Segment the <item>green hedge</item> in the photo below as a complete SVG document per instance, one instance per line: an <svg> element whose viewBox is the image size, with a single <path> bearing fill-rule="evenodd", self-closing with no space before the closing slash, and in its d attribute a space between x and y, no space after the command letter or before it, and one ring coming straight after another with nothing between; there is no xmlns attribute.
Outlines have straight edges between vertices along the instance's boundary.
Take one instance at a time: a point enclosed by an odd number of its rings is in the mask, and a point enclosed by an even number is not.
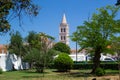
<svg viewBox="0 0 120 80"><path fill-rule="evenodd" d="M78 63L74 62L73 67L73 69L92 69L93 67L93 63L91 62L76 62ZM104 69L107 69L118 70L118 63L116 62L101 62L100 67ZM52 62L51 65L50 64L48 68L55 69L54 64Z"/></svg>
<svg viewBox="0 0 120 80"><path fill-rule="evenodd" d="M91 63L85 63L87 64L83 63L74 63L73 68L74 69L92 69L93 64Z"/></svg>
<svg viewBox="0 0 120 80"><path fill-rule="evenodd" d="M92 69L93 67L93 63L74 63L73 68L74 69ZM113 63L107 62L109 63L101 63L100 66L101 68L106 69L118 70L118 63Z"/></svg>
<svg viewBox="0 0 120 80"><path fill-rule="evenodd" d="M101 65L101 68L106 69L118 70L118 63L101 63L100 67Z"/></svg>

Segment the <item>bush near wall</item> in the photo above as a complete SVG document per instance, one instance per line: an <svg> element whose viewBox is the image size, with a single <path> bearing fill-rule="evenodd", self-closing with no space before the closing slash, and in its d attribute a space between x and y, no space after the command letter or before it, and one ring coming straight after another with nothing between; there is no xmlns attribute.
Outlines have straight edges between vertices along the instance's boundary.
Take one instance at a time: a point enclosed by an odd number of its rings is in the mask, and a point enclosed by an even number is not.
<svg viewBox="0 0 120 80"><path fill-rule="evenodd" d="M91 62L86 63L88 62L81 62L79 63L74 63L73 68L74 69L92 69L93 67L93 63ZM100 67L104 69L107 69L118 70L118 63L116 62L101 62Z"/></svg>
<svg viewBox="0 0 120 80"><path fill-rule="evenodd" d="M71 68L72 70L73 61L69 55L65 53L61 53L57 56L59 57L56 57L54 61L54 65L57 70L61 72L66 72L70 70Z"/></svg>

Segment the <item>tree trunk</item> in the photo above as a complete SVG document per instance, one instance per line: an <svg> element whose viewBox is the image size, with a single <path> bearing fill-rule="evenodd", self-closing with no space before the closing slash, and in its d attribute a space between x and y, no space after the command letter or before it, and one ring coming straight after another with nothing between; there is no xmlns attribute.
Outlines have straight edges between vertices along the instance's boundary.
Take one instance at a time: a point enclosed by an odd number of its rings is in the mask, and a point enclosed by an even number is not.
<svg viewBox="0 0 120 80"><path fill-rule="evenodd" d="M94 74L97 68L100 67L100 61L101 53L100 48L99 48L95 50L95 52L93 60L93 68L91 72L93 74Z"/></svg>
<svg viewBox="0 0 120 80"><path fill-rule="evenodd" d="M30 69L32 69L32 62L30 62L29 65Z"/></svg>

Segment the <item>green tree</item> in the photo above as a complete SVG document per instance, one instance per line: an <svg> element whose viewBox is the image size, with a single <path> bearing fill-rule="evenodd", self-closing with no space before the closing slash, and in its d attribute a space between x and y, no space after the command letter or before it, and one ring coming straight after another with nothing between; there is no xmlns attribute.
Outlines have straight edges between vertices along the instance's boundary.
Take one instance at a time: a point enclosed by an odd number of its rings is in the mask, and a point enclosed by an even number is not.
<svg viewBox="0 0 120 80"><path fill-rule="evenodd" d="M46 61L46 63L45 67L48 67L50 64L51 63L53 62L53 56L55 56L56 52L55 50L49 49L47 53L46 54L36 48L32 48L29 52L29 53L24 56L24 60L30 63L32 63L31 69L33 66L34 66L37 72L43 73L44 71L44 65ZM34 63L34 64L33 65L33 63Z"/></svg>
<svg viewBox="0 0 120 80"><path fill-rule="evenodd" d="M25 39L25 43L29 44L25 46L27 47L26 48L27 52L25 53L27 53L24 58L25 61L29 62L30 66L31 69L33 66L35 56L34 58L34 52L36 52L36 55L38 51L36 50L40 50L40 43L38 33L34 32L35 31L30 31L28 35Z"/></svg>
<svg viewBox="0 0 120 80"><path fill-rule="evenodd" d="M22 56L24 56L25 52L24 52L23 39L19 32L17 30L17 32L12 34L11 37L9 47L9 52L17 55L18 57L19 55L22 59Z"/></svg>
<svg viewBox="0 0 120 80"><path fill-rule="evenodd" d="M118 59L120 59L120 36L116 35L118 36L113 36L111 39L112 45L111 43L111 48L109 49L112 49L116 54L117 52ZM117 26L120 26L120 20L117 20Z"/></svg>
<svg viewBox="0 0 120 80"><path fill-rule="evenodd" d="M118 37L114 37L111 39L112 43L111 48L117 55L118 65L119 73L120 75L120 36L116 36ZM119 22L120 22L120 21L119 20ZM119 24L120 26L120 23Z"/></svg>
<svg viewBox="0 0 120 80"><path fill-rule="evenodd" d="M40 73L44 72L45 67L47 67L52 60L54 55L55 51L51 50L51 46L54 39L53 37L48 35L44 33L36 33L38 34L34 34L33 37L31 34L31 38L30 38L26 38L30 40L27 42L31 42L29 43L30 47L30 48L28 52L24 58L26 59L24 60L26 60L30 63L34 63L35 65L35 69L36 67L37 72L42 72ZM31 48L31 44L32 42L32 46ZM30 37L30 35L28 36Z"/></svg>
<svg viewBox="0 0 120 80"><path fill-rule="evenodd" d="M118 57L116 58L120 59L120 37L114 37L114 39L112 39L111 49L116 53L117 53L117 55Z"/></svg>
<svg viewBox="0 0 120 80"><path fill-rule="evenodd" d="M21 20L23 15L26 14L30 15L31 16L36 16L38 14L38 10L39 10L37 5L33 4L32 0L0 0L0 32L6 32L10 29L10 25L9 22L15 18L18 17L20 23L21 25Z"/></svg>
<svg viewBox="0 0 120 80"><path fill-rule="evenodd" d="M53 47L53 49L58 51L63 52L69 54L70 54L70 47L67 45L61 42L56 43Z"/></svg>
<svg viewBox="0 0 120 80"><path fill-rule="evenodd" d="M40 51L42 51L44 57L43 58L44 63L43 64L43 71L47 65L48 61L48 59L51 59L47 57L50 57L48 53L49 53L49 51L52 47L52 46L54 39L53 37L44 33L41 32L38 34L40 43L40 49L39 47Z"/></svg>
<svg viewBox="0 0 120 80"><path fill-rule="evenodd" d="M93 63L94 63L93 68L91 73L95 73L96 69L100 66L100 61L101 53L108 53L106 52L110 51L110 49L106 47L109 45L111 45L111 40L110 42L111 37L115 36L115 34L119 34L120 33L120 29L118 25L117 27L117 23L115 19L117 11L119 10L119 7L109 6L105 6L107 7L103 7L99 9L98 8L98 13L94 13L90 21L86 21L85 20L84 25L80 26L78 26L77 31L73 33L73 35L72 39L75 40L76 36L77 33L78 37L77 35L78 44L79 44L81 48L86 48L87 50L87 48L93 52L94 52Z"/></svg>
<svg viewBox="0 0 120 80"><path fill-rule="evenodd" d="M35 31L30 31L28 36L27 36L25 40L27 44L28 42L29 46L29 49L34 48L40 48L40 43L38 33L34 32Z"/></svg>

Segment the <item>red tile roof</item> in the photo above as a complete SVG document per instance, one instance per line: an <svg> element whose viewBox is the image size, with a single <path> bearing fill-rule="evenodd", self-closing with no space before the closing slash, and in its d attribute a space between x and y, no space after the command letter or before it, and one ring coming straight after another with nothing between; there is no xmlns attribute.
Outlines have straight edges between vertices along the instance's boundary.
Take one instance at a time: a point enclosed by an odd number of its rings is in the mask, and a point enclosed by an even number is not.
<svg viewBox="0 0 120 80"><path fill-rule="evenodd" d="M7 47L4 45L0 45L0 54L3 53L7 53Z"/></svg>

